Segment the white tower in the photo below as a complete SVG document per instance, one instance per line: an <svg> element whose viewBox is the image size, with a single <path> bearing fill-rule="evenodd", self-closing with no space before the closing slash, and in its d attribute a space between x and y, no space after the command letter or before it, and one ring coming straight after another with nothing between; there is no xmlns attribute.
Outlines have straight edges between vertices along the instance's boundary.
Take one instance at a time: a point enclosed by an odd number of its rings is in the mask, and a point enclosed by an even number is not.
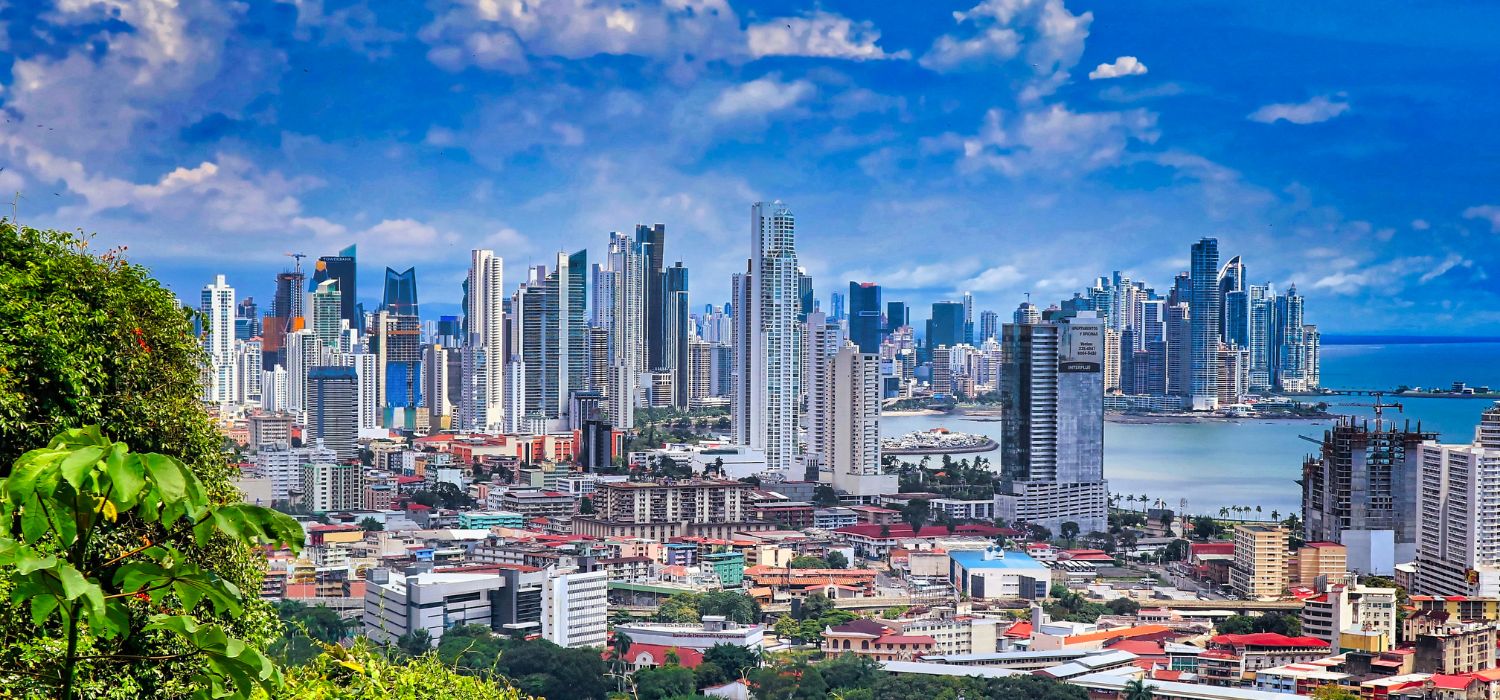
<svg viewBox="0 0 1500 700"><path fill-rule="evenodd" d="M235 289L227 284L225 275L218 275L213 283L205 285L202 290L200 309L203 327L202 342L208 356L207 379L204 396L204 401L224 406L234 402L238 387L238 365L234 353L234 324L236 304Z"/></svg>

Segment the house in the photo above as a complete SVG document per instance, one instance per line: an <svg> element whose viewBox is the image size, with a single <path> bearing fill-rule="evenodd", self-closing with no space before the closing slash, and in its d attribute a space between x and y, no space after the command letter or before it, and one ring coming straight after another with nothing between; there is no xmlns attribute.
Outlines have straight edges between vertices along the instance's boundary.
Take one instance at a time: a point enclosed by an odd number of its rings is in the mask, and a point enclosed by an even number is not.
<svg viewBox="0 0 1500 700"><path fill-rule="evenodd" d="M703 652L692 648L640 643L632 643L624 656L630 673L647 668L655 668L666 665L675 656L676 664L685 668L694 669L703 663ZM606 661L613 659L613 650L606 650L602 655Z"/></svg>
<svg viewBox="0 0 1500 700"><path fill-rule="evenodd" d="M903 635L880 623L866 619L858 619L843 624L824 628L822 649L825 654L834 655L849 653L873 658L878 661L893 661L910 660L935 651L936 641L929 635Z"/></svg>
<svg viewBox="0 0 1500 700"><path fill-rule="evenodd" d="M1310 662L1330 655L1330 645L1326 641L1310 637L1291 637L1274 633L1255 633L1251 634L1222 634L1211 638L1207 649L1198 657L1198 671L1205 683L1216 685L1236 685L1252 680L1256 671L1291 664Z"/></svg>

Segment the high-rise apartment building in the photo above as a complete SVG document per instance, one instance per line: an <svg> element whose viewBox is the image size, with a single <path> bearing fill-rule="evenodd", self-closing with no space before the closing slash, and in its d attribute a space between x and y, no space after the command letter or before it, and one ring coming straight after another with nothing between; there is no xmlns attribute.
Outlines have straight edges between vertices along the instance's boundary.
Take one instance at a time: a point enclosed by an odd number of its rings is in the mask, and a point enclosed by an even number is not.
<svg viewBox="0 0 1500 700"><path fill-rule="evenodd" d="M926 328L926 346L929 350L941 346L954 347L964 343L966 338L964 315L964 304L957 302L942 301L931 304L931 315Z"/></svg>
<svg viewBox="0 0 1500 700"><path fill-rule="evenodd" d="M344 464L321 462L315 462L302 466L302 489L305 507L312 512L329 512L360 509L363 489L362 468L359 464Z"/></svg>
<svg viewBox="0 0 1500 700"><path fill-rule="evenodd" d="M1000 389L1004 406L1002 425L1002 493L996 496L996 513L1009 520L1038 524L1058 533L1063 522L1076 522L1083 533L1107 527L1107 484L1103 475L1103 380L1104 324L1101 318L1074 317L1026 324L1007 324L1001 329L1004 363Z"/></svg>
<svg viewBox="0 0 1500 700"><path fill-rule="evenodd" d="M815 464L821 475L833 467L824 445L832 438L829 423L831 416L833 395L829 387L832 376L829 368L832 358L842 343L837 322L830 319L821 311L815 311L807 315L804 336L806 340L804 350L807 356L803 363L807 373L805 380L808 394L806 418L807 450L806 460L810 467Z"/></svg>
<svg viewBox="0 0 1500 700"><path fill-rule="evenodd" d="M417 409L422 403L421 369L422 355L420 322L417 316L394 313L384 309L375 315L375 327L371 337L373 353L377 355L377 389L381 404L381 426L394 429L415 427ZM390 308L404 308L407 304L405 295L387 299ZM415 300L415 291L412 287L410 299Z"/></svg>
<svg viewBox="0 0 1500 700"><path fill-rule="evenodd" d="M207 364L205 368L204 401L225 406L236 401L239 367L234 355L236 305L234 288L227 284L226 276L218 275L213 283L203 286L199 310L202 323L202 343L207 355Z"/></svg>
<svg viewBox="0 0 1500 700"><path fill-rule="evenodd" d="M826 396L822 403L826 416L823 427L826 432L820 443L822 453L820 479L825 473L834 489L854 497L857 502L868 502L880 495L898 491L897 475L883 473L879 427L882 393L879 355L863 352L855 345L846 343L826 359L822 386Z"/></svg>
<svg viewBox="0 0 1500 700"><path fill-rule="evenodd" d="M689 315L689 280L688 269L680 261L665 270L663 288L665 311L662 356L665 363L660 367L673 375L674 392L672 405L677 409L688 409L690 388L689 376L688 340L691 335Z"/></svg>
<svg viewBox="0 0 1500 700"><path fill-rule="evenodd" d="M328 279L319 283L311 295L312 303L312 330L318 341L330 351L339 351L344 321L342 317L342 292L337 279Z"/></svg>
<svg viewBox="0 0 1500 700"><path fill-rule="evenodd" d="M273 500L286 502L293 491L301 491L303 487L303 466L317 463L332 464L337 462L337 455L322 443L315 440L312 446L296 448L290 447L289 443L278 441L260 444L252 460L258 476L271 480Z"/></svg>
<svg viewBox="0 0 1500 700"><path fill-rule="evenodd" d="M1230 569L1230 586L1240 595L1247 599L1275 599L1281 597L1288 584L1287 564L1288 560L1288 530L1271 524L1237 524L1234 529L1234 559Z"/></svg>
<svg viewBox="0 0 1500 700"><path fill-rule="evenodd" d="M627 429L633 425L634 408L640 397L640 376L649 370L646 343L646 313L647 279L646 259L641 242L616 231L611 236L606 269L599 271L606 278L597 285L609 285L613 307L609 311L611 336L609 382L607 393L610 418L614 425Z"/></svg>
<svg viewBox="0 0 1500 700"><path fill-rule="evenodd" d="M979 316L978 334L976 338L977 343L982 344L987 340L999 340L999 316L996 312L987 310L981 312Z"/></svg>
<svg viewBox="0 0 1500 700"><path fill-rule="evenodd" d="M639 244L644 266L645 282L643 294L645 334L644 343L646 354L644 370L652 370L664 368L667 362L666 340L667 308L665 270L665 226L659 223L652 226L636 225L635 241Z"/></svg>
<svg viewBox="0 0 1500 700"><path fill-rule="evenodd" d="M1427 441L1420 448L1420 477L1418 489L1417 569L1413 593L1429 595L1500 596L1500 401L1483 412L1472 444L1442 444Z"/></svg>
<svg viewBox="0 0 1500 700"><path fill-rule="evenodd" d="M342 295L340 299L340 318L347 322L349 328L360 328L363 323L356 298L357 294L357 278L356 245L351 245L341 250L337 256L322 256L316 261L311 287L314 292L323 281L334 280Z"/></svg>
<svg viewBox="0 0 1500 700"><path fill-rule="evenodd" d="M609 616L607 596L608 572L602 569L597 571L554 574L545 579L542 589L542 637L560 646L570 648L603 648L607 642L607 624Z"/></svg>
<svg viewBox="0 0 1500 700"><path fill-rule="evenodd" d="M802 309L795 242L795 219L790 209L780 202L756 202L751 209L752 253L747 274L735 276L735 390L732 405L733 436L737 443L765 451L769 471L787 475L795 466L798 449L798 423L801 394L801 382L798 320Z"/></svg>
<svg viewBox="0 0 1500 700"><path fill-rule="evenodd" d="M461 396L457 412L461 429L467 431L498 433L505 431L505 373L503 365L506 359L504 265L503 258L486 249L476 249L471 252L471 261L466 282L464 348L460 378Z"/></svg>
<svg viewBox="0 0 1500 700"><path fill-rule="evenodd" d="M1218 351L1221 307L1218 281L1219 267L1218 239L1204 238L1192 246L1190 276L1190 320L1191 344L1190 349L1191 383L1189 389L1190 408L1195 411L1210 411L1218 409L1219 358Z"/></svg>
<svg viewBox="0 0 1500 700"><path fill-rule="evenodd" d="M334 451L337 458L342 461L358 459L357 440L359 428L358 398L359 394L359 378L354 367L339 366L321 366L311 368L308 374L309 398L306 421L309 437L322 440L325 446Z"/></svg>

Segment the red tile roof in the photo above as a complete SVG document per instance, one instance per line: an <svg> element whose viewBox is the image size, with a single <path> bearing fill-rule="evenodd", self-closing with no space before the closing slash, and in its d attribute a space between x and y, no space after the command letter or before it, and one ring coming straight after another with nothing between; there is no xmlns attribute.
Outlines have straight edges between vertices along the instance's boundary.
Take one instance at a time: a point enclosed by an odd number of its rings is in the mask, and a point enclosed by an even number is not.
<svg viewBox="0 0 1500 700"><path fill-rule="evenodd" d="M1450 675L1436 674L1427 679L1437 688L1446 689L1465 689L1474 684L1477 679L1473 674Z"/></svg>
<svg viewBox="0 0 1500 700"><path fill-rule="evenodd" d="M703 652L694 649L679 647L639 643L632 643L626 654L626 660L631 663L636 663L640 661L648 661L649 665L658 666L666 665L668 652L674 652L678 659L678 665L692 670L703 663ZM607 650L602 653L602 657L607 660L613 658L613 650Z"/></svg>
<svg viewBox="0 0 1500 700"><path fill-rule="evenodd" d="M1028 621L1018 621L1011 625L1002 635L1008 638L1025 639L1031 636L1033 629L1032 624Z"/></svg>
<svg viewBox="0 0 1500 700"><path fill-rule="evenodd" d="M881 538L882 528L889 528L889 538L908 538L912 537L927 538L947 537L954 535L962 535L991 537L1002 533L1001 529L989 526L972 524L958 525L951 533L946 526L927 525L914 535L910 526L903 523L898 523L887 526L867 524L848 526L836 529L835 532L843 534L856 535L869 538Z"/></svg>
<svg viewBox="0 0 1500 700"><path fill-rule="evenodd" d="M1328 647L1329 643L1320 639L1309 637L1289 637L1285 635L1274 633L1254 633L1250 634L1221 634L1210 639L1211 643L1238 647L1248 646L1261 647Z"/></svg>

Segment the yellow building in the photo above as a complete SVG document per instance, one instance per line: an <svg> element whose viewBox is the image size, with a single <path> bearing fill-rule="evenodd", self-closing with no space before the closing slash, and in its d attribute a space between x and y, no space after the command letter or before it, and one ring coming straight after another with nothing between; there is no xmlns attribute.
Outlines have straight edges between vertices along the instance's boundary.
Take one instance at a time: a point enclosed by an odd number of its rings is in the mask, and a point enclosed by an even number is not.
<svg viewBox="0 0 1500 700"><path fill-rule="evenodd" d="M1319 576L1325 576L1328 583L1342 582L1348 573L1347 558L1347 548L1343 545L1330 542L1312 542L1299 549L1289 562L1290 566L1289 579L1290 585L1314 588Z"/></svg>
<svg viewBox="0 0 1500 700"><path fill-rule="evenodd" d="M1409 602L1420 613L1445 612L1452 619L1467 621L1493 621L1500 620L1500 598L1491 597L1459 596L1438 597L1421 595L1412 595Z"/></svg>
<svg viewBox="0 0 1500 700"><path fill-rule="evenodd" d="M1234 527L1234 559L1230 571L1230 584L1234 591L1247 599L1279 599L1287 587L1288 531L1281 527L1263 524L1241 524Z"/></svg>

